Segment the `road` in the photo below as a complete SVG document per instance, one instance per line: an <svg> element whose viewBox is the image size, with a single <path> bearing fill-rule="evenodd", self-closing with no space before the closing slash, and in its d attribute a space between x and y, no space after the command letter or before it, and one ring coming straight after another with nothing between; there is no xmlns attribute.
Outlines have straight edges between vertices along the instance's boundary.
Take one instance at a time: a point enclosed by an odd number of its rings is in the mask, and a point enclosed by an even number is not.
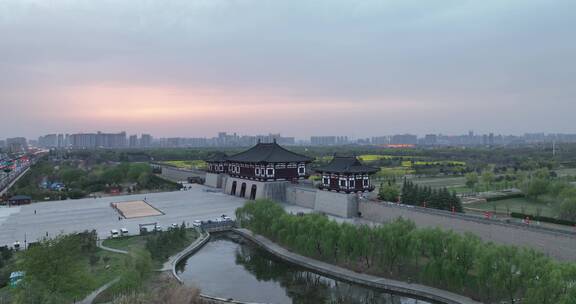
<svg viewBox="0 0 576 304"><path fill-rule="evenodd" d="M111 229L127 228L131 234L138 234L138 224L157 222L165 228L172 224L186 222L191 224L195 220L213 219L224 214L234 217L235 209L242 206L246 200L217 192L207 192L208 187L193 184L191 190L146 194L119 196L100 198L44 202L21 206L0 208L0 246L7 245L11 246L15 241L19 241L22 245L38 240L47 235L51 237L63 233L68 233L96 229L100 238L108 237ZM109 206L111 202L115 202L135 200L144 200L166 214L162 215L140 218L118 220L119 214ZM310 210L294 205L284 205L287 211L295 213L299 211L310 212Z"/></svg>

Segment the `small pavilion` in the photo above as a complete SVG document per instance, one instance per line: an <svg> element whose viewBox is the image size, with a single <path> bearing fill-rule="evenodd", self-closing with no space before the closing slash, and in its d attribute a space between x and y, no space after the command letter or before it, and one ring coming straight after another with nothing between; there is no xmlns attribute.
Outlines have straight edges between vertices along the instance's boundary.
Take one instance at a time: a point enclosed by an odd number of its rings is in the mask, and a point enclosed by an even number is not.
<svg viewBox="0 0 576 304"><path fill-rule="evenodd" d="M373 191L375 187L371 184L370 176L378 172L377 168L364 165L355 156L334 156L330 163L325 166L316 169L315 171L321 175L322 179L319 188L325 190L348 193L365 192Z"/></svg>

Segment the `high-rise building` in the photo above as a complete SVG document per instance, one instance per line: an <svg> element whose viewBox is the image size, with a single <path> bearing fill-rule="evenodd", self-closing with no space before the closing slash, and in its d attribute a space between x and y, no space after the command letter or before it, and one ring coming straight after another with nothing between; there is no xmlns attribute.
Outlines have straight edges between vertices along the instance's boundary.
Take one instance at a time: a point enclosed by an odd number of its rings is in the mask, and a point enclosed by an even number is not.
<svg viewBox="0 0 576 304"><path fill-rule="evenodd" d="M387 136L378 136L376 137L372 137L370 141L372 145L386 145L390 143L390 138Z"/></svg>
<svg viewBox="0 0 576 304"><path fill-rule="evenodd" d="M138 146L138 136L136 135L130 135L129 140L129 146L130 148L134 148Z"/></svg>
<svg viewBox="0 0 576 304"><path fill-rule="evenodd" d="M152 136L149 134L142 134L139 143L141 148L142 147L147 148L152 146Z"/></svg>
<svg viewBox="0 0 576 304"><path fill-rule="evenodd" d="M96 137L98 136L94 133L79 133L77 134L73 134L69 135L70 146L74 148L96 148L97 146L97 142Z"/></svg>
<svg viewBox="0 0 576 304"><path fill-rule="evenodd" d="M64 134L58 134L57 145L60 148L64 148L66 146L65 141L65 139Z"/></svg>
<svg viewBox="0 0 576 304"><path fill-rule="evenodd" d="M38 145L39 147L50 148L56 148L58 145L58 135L56 134L47 134L49 135L40 136L38 139Z"/></svg>
<svg viewBox="0 0 576 304"><path fill-rule="evenodd" d="M408 134L402 134L400 135L393 135L390 143L398 145L398 144L407 145L416 145L417 143L417 137L416 135Z"/></svg>
<svg viewBox="0 0 576 304"><path fill-rule="evenodd" d="M438 141L438 136L435 134L426 134L423 141L424 145L436 145Z"/></svg>
<svg viewBox="0 0 576 304"><path fill-rule="evenodd" d="M6 149L10 152L26 152L28 148L28 146L26 138L22 137L17 137L13 138L7 138L6 141Z"/></svg>
<svg viewBox="0 0 576 304"><path fill-rule="evenodd" d="M325 146L334 145L344 145L349 143L348 137L346 136L312 136L310 139L311 145Z"/></svg>

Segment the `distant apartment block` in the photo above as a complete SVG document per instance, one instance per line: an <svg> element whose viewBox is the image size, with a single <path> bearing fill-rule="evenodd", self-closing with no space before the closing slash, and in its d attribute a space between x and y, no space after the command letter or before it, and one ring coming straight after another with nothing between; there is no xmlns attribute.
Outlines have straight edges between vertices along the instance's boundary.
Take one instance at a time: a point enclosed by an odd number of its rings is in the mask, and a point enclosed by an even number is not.
<svg viewBox="0 0 576 304"><path fill-rule="evenodd" d="M145 148L151 147L152 145L153 137L149 134L142 134L140 139L139 146Z"/></svg>
<svg viewBox="0 0 576 304"><path fill-rule="evenodd" d="M390 144L397 145L416 145L418 142L418 138L416 135L408 134L404 134L400 135L393 135L391 139Z"/></svg>
<svg viewBox="0 0 576 304"><path fill-rule="evenodd" d="M340 145L344 145L349 143L348 137L346 136L311 136L310 141L311 145L318 146L323 146Z"/></svg>
<svg viewBox="0 0 576 304"><path fill-rule="evenodd" d="M373 137L370 139L370 143L374 145L386 145L390 143L390 137L388 136L376 136L378 137Z"/></svg>
<svg viewBox="0 0 576 304"><path fill-rule="evenodd" d="M138 147L138 136L136 135L130 135L129 140L129 146L130 148L134 148Z"/></svg>
<svg viewBox="0 0 576 304"><path fill-rule="evenodd" d="M26 138L22 137L16 137L14 138L7 138L5 143L6 147L5 147L7 151L15 153L16 152L26 152L28 149L28 144Z"/></svg>
<svg viewBox="0 0 576 304"><path fill-rule="evenodd" d="M123 148L127 147L127 140L125 132L117 133L106 133L99 132L95 133L88 133L70 134L70 146L73 148Z"/></svg>
<svg viewBox="0 0 576 304"><path fill-rule="evenodd" d="M58 135L56 134L47 134L49 135L40 136L38 139L37 143L39 147L51 148L55 148L58 147Z"/></svg>

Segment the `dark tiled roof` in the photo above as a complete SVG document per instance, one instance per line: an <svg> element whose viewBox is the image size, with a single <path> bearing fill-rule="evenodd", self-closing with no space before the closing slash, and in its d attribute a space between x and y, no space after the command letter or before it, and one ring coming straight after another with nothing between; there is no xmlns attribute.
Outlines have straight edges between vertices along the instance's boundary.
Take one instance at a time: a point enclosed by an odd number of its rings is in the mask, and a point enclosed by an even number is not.
<svg viewBox="0 0 576 304"><path fill-rule="evenodd" d="M259 143L253 147L243 152L227 157L228 161L235 162L265 162L269 163L292 162L310 162L313 160L306 156L295 153L285 149L274 142L275 143Z"/></svg>
<svg viewBox="0 0 576 304"><path fill-rule="evenodd" d="M367 166L361 163L356 157L350 156L334 156L331 162L325 166L316 169L317 172L338 173L374 173L378 171L378 169L373 167Z"/></svg>
<svg viewBox="0 0 576 304"><path fill-rule="evenodd" d="M224 153L220 152L215 152L210 158L205 161L210 162L222 162L226 161L228 156Z"/></svg>

